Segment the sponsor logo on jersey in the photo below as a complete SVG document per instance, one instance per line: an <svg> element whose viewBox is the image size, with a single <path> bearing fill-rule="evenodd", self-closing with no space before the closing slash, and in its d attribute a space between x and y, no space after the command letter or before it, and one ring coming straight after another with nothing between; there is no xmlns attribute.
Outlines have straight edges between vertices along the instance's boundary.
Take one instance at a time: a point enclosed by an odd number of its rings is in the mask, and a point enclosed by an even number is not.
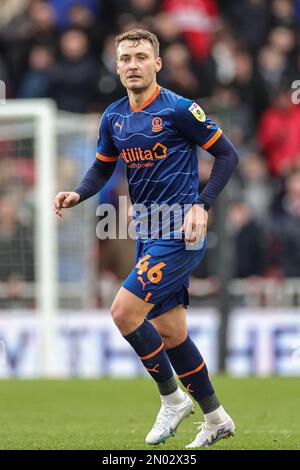
<svg viewBox="0 0 300 470"><path fill-rule="evenodd" d="M161 117L154 117L152 121L152 131L155 132L160 132L162 129L162 121Z"/></svg>
<svg viewBox="0 0 300 470"><path fill-rule="evenodd" d="M134 147L123 149L120 155L123 159L126 164L134 162L138 162L158 160L165 158L167 155L167 147L160 143L156 143L152 149L143 149L140 147Z"/></svg>
<svg viewBox="0 0 300 470"><path fill-rule="evenodd" d="M194 116L197 120L203 122L206 120L206 116L203 110L202 109L198 104L194 102L189 108L189 110Z"/></svg>

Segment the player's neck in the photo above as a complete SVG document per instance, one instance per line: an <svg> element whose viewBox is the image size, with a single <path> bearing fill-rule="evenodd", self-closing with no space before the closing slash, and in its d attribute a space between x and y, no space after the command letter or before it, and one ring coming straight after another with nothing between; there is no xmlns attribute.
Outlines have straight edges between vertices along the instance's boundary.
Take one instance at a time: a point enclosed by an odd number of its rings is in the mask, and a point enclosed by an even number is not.
<svg viewBox="0 0 300 470"><path fill-rule="evenodd" d="M141 92L138 92L138 93L133 90L128 90L128 94L130 105L133 109L137 109L141 108L145 104L153 97L154 98L159 88L157 82L155 81L145 90Z"/></svg>

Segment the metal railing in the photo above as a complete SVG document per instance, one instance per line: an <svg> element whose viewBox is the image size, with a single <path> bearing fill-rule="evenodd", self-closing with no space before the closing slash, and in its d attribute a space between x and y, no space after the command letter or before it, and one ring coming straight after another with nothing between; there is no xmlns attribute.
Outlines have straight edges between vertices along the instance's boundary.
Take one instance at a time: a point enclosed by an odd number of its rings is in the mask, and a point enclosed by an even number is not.
<svg viewBox="0 0 300 470"><path fill-rule="evenodd" d="M234 306L257 307L300 307L300 278L292 278L280 280L276 279L257 278L239 279L233 279L229 284L229 292L231 300ZM32 282L19 281L18 285L13 286L11 282L0 282L0 306L3 301L15 301L24 302L24 306L30 302L34 305L36 285ZM190 295L196 300L201 301L205 299L210 303L214 304L219 294L220 284L216 278L204 279L198 279L192 278L190 285ZM85 308L80 299L80 283L71 283L60 283L58 290L58 294L60 299L61 307L72 306L72 308ZM97 298L102 297L102 289L108 290L108 283L99 279L92 290L94 295L90 303L96 306ZM110 278L110 285L113 296L120 285L119 281L112 282ZM105 296L109 298L107 291Z"/></svg>

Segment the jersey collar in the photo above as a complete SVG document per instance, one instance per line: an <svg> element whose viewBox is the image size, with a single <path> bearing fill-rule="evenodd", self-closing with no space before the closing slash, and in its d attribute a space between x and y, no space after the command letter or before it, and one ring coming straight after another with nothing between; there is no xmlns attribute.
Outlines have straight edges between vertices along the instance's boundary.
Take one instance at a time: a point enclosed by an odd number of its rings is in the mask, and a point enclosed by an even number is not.
<svg viewBox="0 0 300 470"><path fill-rule="evenodd" d="M156 87L153 93L142 105L137 108L136 108L131 105L130 106L133 111L138 112L145 108L147 106L153 101L155 100L159 93L161 88L159 85L156 85Z"/></svg>

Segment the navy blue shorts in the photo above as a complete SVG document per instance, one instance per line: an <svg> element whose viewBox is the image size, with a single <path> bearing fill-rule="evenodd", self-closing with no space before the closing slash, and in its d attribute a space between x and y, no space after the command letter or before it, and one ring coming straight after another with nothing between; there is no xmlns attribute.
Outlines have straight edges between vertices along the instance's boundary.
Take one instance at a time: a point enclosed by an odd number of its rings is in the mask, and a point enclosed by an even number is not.
<svg viewBox="0 0 300 470"><path fill-rule="evenodd" d="M188 291L190 274L200 262L204 254L206 246L206 240L200 244L197 249L186 249L185 241L180 239L168 240L161 239L155 240L144 240L138 239L136 242L136 265L124 282L122 286L143 300L154 304L154 306L147 315L148 320L158 316L176 306L182 304L186 307L189 303L189 296Z"/></svg>

